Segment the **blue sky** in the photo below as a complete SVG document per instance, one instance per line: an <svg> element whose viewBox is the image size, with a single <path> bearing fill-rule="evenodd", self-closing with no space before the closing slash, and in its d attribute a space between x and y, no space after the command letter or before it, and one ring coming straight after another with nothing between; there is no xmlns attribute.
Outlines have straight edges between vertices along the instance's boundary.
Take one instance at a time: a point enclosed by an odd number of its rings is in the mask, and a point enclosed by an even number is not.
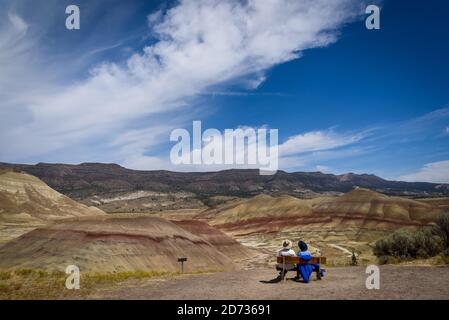
<svg viewBox="0 0 449 320"><path fill-rule="evenodd" d="M415 181L449 182L449 29L445 20L449 7L448 1L308 1L279 1L271 6L268 2L199 0L195 1L78 1L81 12L81 29L75 32L65 29L65 8L73 1L3 1L0 6L0 161L25 163L48 162L115 162L135 169L210 170L207 166L174 167L167 158L172 144L167 137L174 128L191 129L193 120L201 120L204 128L226 129L245 126L278 128L281 154L280 168L289 171L320 171L340 174L345 172L372 173L385 178ZM381 30L366 30L364 8L373 2L381 6Z"/></svg>

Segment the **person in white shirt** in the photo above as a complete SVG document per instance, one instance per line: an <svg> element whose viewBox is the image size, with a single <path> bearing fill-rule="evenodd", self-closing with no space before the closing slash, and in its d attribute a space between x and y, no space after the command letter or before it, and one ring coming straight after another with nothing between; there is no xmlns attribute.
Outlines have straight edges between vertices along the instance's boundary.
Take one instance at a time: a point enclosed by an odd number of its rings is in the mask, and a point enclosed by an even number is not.
<svg viewBox="0 0 449 320"><path fill-rule="evenodd" d="M283 240L282 246L281 250L278 251L277 255L278 257L287 256L291 256L295 258L296 254L292 248L292 242L289 240ZM285 270L283 273L283 269L284 265L281 263L277 263L276 268L276 270L280 271L278 278L279 280L283 280L283 278L286 275L287 271L295 271L297 267L293 264L285 264Z"/></svg>

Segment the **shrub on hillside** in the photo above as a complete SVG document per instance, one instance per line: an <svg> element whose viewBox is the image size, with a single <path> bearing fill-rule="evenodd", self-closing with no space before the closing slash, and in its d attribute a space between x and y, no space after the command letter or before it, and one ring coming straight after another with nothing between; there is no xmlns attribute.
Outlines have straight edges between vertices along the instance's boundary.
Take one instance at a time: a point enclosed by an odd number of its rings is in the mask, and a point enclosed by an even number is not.
<svg viewBox="0 0 449 320"><path fill-rule="evenodd" d="M413 233L410 231L402 229L394 232L393 234L383 239L378 240L375 244L373 251L374 255L386 261L388 256L404 260L405 259L426 258L434 256L443 250L441 237L437 235L429 228L423 228Z"/></svg>
<svg viewBox="0 0 449 320"><path fill-rule="evenodd" d="M411 254L413 250L413 240L412 236L410 232L406 230L398 230L391 235L385 238L378 240L375 245L373 250L374 254L378 257L385 256L392 256L404 259L407 258L411 258Z"/></svg>
<svg viewBox="0 0 449 320"><path fill-rule="evenodd" d="M379 264L395 264L400 262L400 259L397 258L390 255L383 255L378 257Z"/></svg>
<svg viewBox="0 0 449 320"><path fill-rule="evenodd" d="M384 238L377 240L374 246L373 250L373 254L379 258L382 257L392 256L391 255L390 247L391 249L390 239L388 238Z"/></svg>
<svg viewBox="0 0 449 320"><path fill-rule="evenodd" d="M436 255L442 251L443 249L442 243L442 239L429 228L424 228L419 230L413 235L414 243L414 257L419 258L428 258Z"/></svg>
<svg viewBox="0 0 449 320"><path fill-rule="evenodd" d="M449 248L449 213L444 213L438 216L436 223L436 232L441 238L446 249Z"/></svg>
<svg viewBox="0 0 449 320"><path fill-rule="evenodd" d="M443 252L443 254L445 257L449 257L449 248L446 248Z"/></svg>

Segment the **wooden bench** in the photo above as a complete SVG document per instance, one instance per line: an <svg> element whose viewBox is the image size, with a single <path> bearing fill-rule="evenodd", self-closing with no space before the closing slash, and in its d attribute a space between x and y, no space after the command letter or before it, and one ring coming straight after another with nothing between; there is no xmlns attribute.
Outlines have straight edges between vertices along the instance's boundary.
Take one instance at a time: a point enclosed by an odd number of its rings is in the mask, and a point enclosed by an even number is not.
<svg viewBox="0 0 449 320"><path fill-rule="evenodd" d="M277 259L277 263L282 264L326 264L326 257L314 257L313 256L311 260L304 260L296 256L278 256Z"/></svg>
<svg viewBox="0 0 449 320"><path fill-rule="evenodd" d="M312 257L312 259L308 260L304 260L296 256L278 256L277 259L277 263L283 265L282 270L282 278L285 282L285 271L288 271L285 267L286 264L293 264L297 265L306 264L318 264L322 265L326 264L326 257ZM319 276L319 272L317 269L316 274L317 272L317 277L320 278Z"/></svg>

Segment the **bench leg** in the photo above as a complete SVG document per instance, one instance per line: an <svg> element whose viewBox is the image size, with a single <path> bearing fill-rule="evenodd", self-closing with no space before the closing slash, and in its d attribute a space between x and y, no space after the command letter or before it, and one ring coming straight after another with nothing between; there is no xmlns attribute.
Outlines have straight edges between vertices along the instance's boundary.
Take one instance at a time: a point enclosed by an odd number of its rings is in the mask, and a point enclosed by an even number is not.
<svg viewBox="0 0 449 320"><path fill-rule="evenodd" d="M317 279L320 280L322 279L321 274L321 272L320 267L315 266L316 271Z"/></svg>
<svg viewBox="0 0 449 320"><path fill-rule="evenodd" d="M283 265L282 276L282 280L285 282L286 281L285 276L285 257L283 257Z"/></svg>

